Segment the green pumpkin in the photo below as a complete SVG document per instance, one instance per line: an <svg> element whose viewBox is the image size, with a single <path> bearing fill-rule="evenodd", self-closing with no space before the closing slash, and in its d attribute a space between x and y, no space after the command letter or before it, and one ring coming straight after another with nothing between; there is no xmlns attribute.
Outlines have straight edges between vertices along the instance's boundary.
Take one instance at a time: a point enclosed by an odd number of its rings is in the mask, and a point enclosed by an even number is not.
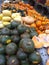
<svg viewBox="0 0 49 65"><path fill-rule="evenodd" d="M12 29L11 23L5 26L9 29Z"/></svg>
<svg viewBox="0 0 49 65"><path fill-rule="evenodd" d="M19 65L19 61L18 60L16 57L17 56L12 56L10 57L9 57L7 61L7 65Z"/></svg>
<svg viewBox="0 0 49 65"><path fill-rule="evenodd" d="M11 36L12 41L17 44L19 43L20 39L21 38L17 35L12 35L14 36Z"/></svg>
<svg viewBox="0 0 49 65"><path fill-rule="evenodd" d="M5 44L9 44L11 42L11 38L8 36L2 36L1 39L1 43Z"/></svg>
<svg viewBox="0 0 49 65"><path fill-rule="evenodd" d="M32 53L29 57L29 61L33 64L35 65L38 64L36 65L40 64L42 59L41 58L40 54L37 52Z"/></svg>
<svg viewBox="0 0 49 65"><path fill-rule="evenodd" d="M5 46L1 44L0 45L0 54L4 54L5 52Z"/></svg>
<svg viewBox="0 0 49 65"><path fill-rule="evenodd" d="M30 31L30 37L32 38L34 36L38 36L38 33L36 31L32 31L31 33Z"/></svg>
<svg viewBox="0 0 49 65"><path fill-rule="evenodd" d="M10 30L8 28L4 28L1 30L1 34L4 35L9 35L10 34Z"/></svg>
<svg viewBox="0 0 49 65"><path fill-rule="evenodd" d="M32 53L34 50L34 44L32 40L30 39L25 38L21 40L19 46L19 47L23 49L24 52L28 53Z"/></svg>
<svg viewBox="0 0 49 65"><path fill-rule="evenodd" d="M30 28L31 33L32 31L36 31L37 30L33 27Z"/></svg>
<svg viewBox="0 0 49 65"><path fill-rule="evenodd" d="M11 43L7 45L6 48L6 52L8 55L12 55L16 53L17 51L17 45L15 43Z"/></svg>
<svg viewBox="0 0 49 65"><path fill-rule="evenodd" d="M5 65L5 56L1 55L0 56L0 65Z"/></svg>
<svg viewBox="0 0 49 65"><path fill-rule="evenodd" d="M18 49L17 56L19 60L26 60L27 58L27 54L19 50Z"/></svg>
<svg viewBox="0 0 49 65"><path fill-rule="evenodd" d="M23 34L26 30L26 27L25 26L21 24L21 25L18 26L17 29L19 33L19 34Z"/></svg>
<svg viewBox="0 0 49 65"><path fill-rule="evenodd" d="M20 25L20 22L14 21L14 19L11 23L12 28L14 29L15 28L19 25Z"/></svg>
<svg viewBox="0 0 49 65"><path fill-rule="evenodd" d="M29 65L29 61L25 60L22 60L21 63L21 65Z"/></svg>
<svg viewBox="0 0 49 65"><path fill-rule="evenodd" d="M15 29L13 30L11 30L11 35L19 35L18 31Z"/></svg>
<svg viewBox="0 0 49 65"><path fill-rule="evenodd" d="M26 33L21 34L21 39L26 38L30 38L30 34L25 32Z"/></svg>

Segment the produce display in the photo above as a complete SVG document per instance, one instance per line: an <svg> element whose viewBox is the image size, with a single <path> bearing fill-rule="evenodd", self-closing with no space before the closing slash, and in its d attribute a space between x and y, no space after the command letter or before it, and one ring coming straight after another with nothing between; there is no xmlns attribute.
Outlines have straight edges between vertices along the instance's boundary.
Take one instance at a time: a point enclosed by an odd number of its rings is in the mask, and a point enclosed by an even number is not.
<svg viewBox="0 0 49 65"><path fill-rule="evenodd" d="M42 58L39 52L37 52L37 49L40 49L44 47L44 48L48 48L47 51L48 56L49 54L49 47L48 49L49 45L49 29L48 31L49 27L49 19L46 19L48 18L44 16L44 17L40 14L36 12L36 11L33 7L28 4L25 4L21 2L20 2L16 4L2 4L2 12L0 14L0 62L1 60L0 65L41 65L42 59ZM45 65L48 65L49 63L49 59L47 60Z"/></svg>

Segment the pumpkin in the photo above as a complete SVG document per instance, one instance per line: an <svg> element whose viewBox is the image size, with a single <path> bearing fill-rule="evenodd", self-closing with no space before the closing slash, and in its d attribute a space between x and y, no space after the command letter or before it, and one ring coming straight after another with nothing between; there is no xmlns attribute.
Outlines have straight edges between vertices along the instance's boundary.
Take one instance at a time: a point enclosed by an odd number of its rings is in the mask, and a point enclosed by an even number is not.
<svg viewBox="0 0 49 65"><path fill-rule="evenodd" d="M28 53L32 53L34 50L34 44L32 40L30 39L25 38L21 40L19 46L19 47L23 49L24 52Z"/></svg>
<svg viewBox="0 0 49 65"><path fill-rule="evenodd" d="M12 29L14 30L11 30L11 35L19 35L18 31L16 29Z"/></svg>
<svg viewBox="0 0 49 65"><path fill-rule="evenodd" d="M11 42L11 38L8 36L2 36L1 39L1 43L5 44L9 44Z"/></svg>
<svg viewBox="0 0 49 65"><path fill-rule="evenodd" d="M34 31L30 32L30 34L31 38L35 36L38 36L38 33L35 31Z"/></svg>
<svg viewBox="0 0 49 65"><path fill-rule="evenodd" d="M17 58L15 57L17 56L10 56L7 61L7 65L19 65L19 62Z"/></svg>
<svg viewBox="0 0 49 65"><path fill-rule="evenodd" d="M1 31L2 35L9 35L10 34L10 30L7 28L3 28Z"/></svg>
<svg viewBox="0 0 49 65"><path fill-rule="evenodd" d="M0 54L4 54L5 52L5 46L1 44L0 45Z"/></svg>
<svg viewBox="0 0 49 65"><path fill-rule="evenodd" d="M20 22L12 20L14 21L11 22L11 26L12 28L16 28L20 23Z"/></svg>
<svg viewBox="0 0 49 65"><path fill-rule="evenodd" d="M40 64L42 59L41 58L40 54L37 52L32 53L29 57L29 60L31 63L36 65L37 63L37 65Z"/></svg>
<svg viewBox="0 0 49 65"><path fill-rule="evenodd" d="M26 60L22 60L21 63L21 65L29 65L29 62Z"/></svg>
<svg viewBox="0 0 49 65"><path fill-rule="evenodd" d="M23 39L24 38L30 38L30 34L26 32L26 33L21 34L21 38Z"/></svg>
<svg viewBox="0 0 49 65"><path fill-rule="evenodd" d="M21 25L18 26L17 29L20 34L24 33L26 31L26 27L25 26L21 24Z"/></svg>
<svg viewBox="0 0 49 65"><path fill-rule="evenodd" d="M6 48L6 52L8 55L12 55L16 53L17 49L17 45L15 43L11 43L7 45Z"/></svg>
<svg viewBox="0 0 49 65"><path fill-rule="evenodd" d="M30 16L25 16L27 17L22 17L22 19L25 23L30 25L31 24L36 20L34 18Z"/></svg>
<svg viewBox="0 0 49 65"><path fill-rule="evenodd" d="M5 65L5 56L1 55L0 56L0 65Z"/></svg>
<svg viewBox="0 0 49 65"><path fill-rule="evenodd" d="M17 56L19 60L26 60L27 58L27 54L19 50L18 49Z"/></svg>
<svg viewBox="0 0 49 65"><path fill-rule="evenodd" d="M12 41L17 44L19 43L20 39L21 38L17 35L12 35L14 36L11 36Z"/></svg>

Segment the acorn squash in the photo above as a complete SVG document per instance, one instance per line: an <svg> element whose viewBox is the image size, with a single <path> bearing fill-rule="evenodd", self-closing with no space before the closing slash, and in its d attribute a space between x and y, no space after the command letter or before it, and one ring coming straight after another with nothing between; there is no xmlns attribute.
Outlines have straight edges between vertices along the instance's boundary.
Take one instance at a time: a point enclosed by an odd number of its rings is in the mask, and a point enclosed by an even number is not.
<svg viewBox="0 0 49 65"><path fill-rule="evenodd" d="M0 45L0 54L4 54L5 52L5 46L1 44Z"/></svg>
<svg viewBox="0 0 49 65"><path fill-rule="evenodd" d="M15 28L21 23L13 20L11 23L12 28Z"/></svg>
<svg viewBox="0 0 49 65"><path fill-rule="evenodd" d="M12 35L14 36L11 36L12 41L17 44L19 43L20 39L21 38L17 35Z"/></svg>
<svg viewBox="0 0 49 65"><path fill-rule="evenodd" d="M27 53L31 53L34 52L34 44L32 40L30 39L25 38L21 40L19 46L19 47L23 49L23 51Z"/></svg>
<svg viewBox="0 0 49 65"><path fill-rule="evenodd" d="M0 65L5 65L5 56L1 55L0 56Z"/></svg>
<svg viewBox="0 0 49 65"><path fill-rule="evenodd" d="M7 28L3 28L1 31L2 35L9 35L10 34L10 30Z"/></svg>
<svg viewBox="0 0 49 65"><path fill-rule="evenodd" d="M18 29L14 29L12 30L11 31L11 35L19 35L18 31L16 30Z"/></svg>
<svg viewBox="0 0 49 65"><path fill-rule="evenodd" d="M30 38L30 34L26 32L22 34L21 35L21 39L26 38Z"/></svg>
<svg viewBox="0 0 49 65"><path fill-rule="evenodd" d="M29 65L29 61L25 60L22 60L21 63L21 65Z"/></svg>
<svg viewBox="0 0 49 65"><path fill-rule="evenodd" d="M29 60L31 63L36 65L37 63L37 65L40 64L42 59L41 58L40 54L37 52L32 53L29 57Z"/></svg>
<svg viewBox="0 0 49 65"><path fill-rule="evenodd" d="M36 31L32 31L31 33L30 31L30 37L33 38L33 36L38 36L38 33Z"/></svg>
<svg viewBox="0 0 49 65"><path fill-rule="evenodd" d="M11 42L11 38L8 36L2 36L1 39L1 43L5 44L9 44Z"/></svg>
<svg viewBox="0 0 49 65"><path fill-rule="evenodd" d="M9 57L7 61L7 65L19 65L19 61L18 60L16 57L17 56L12 56L10 57Z"/></svg>
<svg viewBox="0 0 49 65"><path fill-rule="evenodd" d="M24 33L26 31L26 27L25 26L21 24L21 25L18 26L17 29L20 34Z"/></svg>
<svg viewBox="0 0 49 65"><path fill-rule="evenodd" d="M27 54L19 50L18 49L17 56L19 60L26 60L27 58Z"/></svg>
<svg viewBox="0 0 49 65"><path fill-rule="evenodd" d="M6 48L6 52L8 55L12 55L16 53L17 49L17 45L15 43L11 43L7 45Z"/></svg>

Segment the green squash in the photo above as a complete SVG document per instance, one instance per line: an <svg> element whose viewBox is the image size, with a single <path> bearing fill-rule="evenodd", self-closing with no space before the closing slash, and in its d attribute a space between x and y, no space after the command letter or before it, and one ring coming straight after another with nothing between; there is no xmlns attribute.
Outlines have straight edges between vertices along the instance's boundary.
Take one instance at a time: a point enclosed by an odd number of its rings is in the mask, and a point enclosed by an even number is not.
<svg viewBox="0 0 49 65"><path fill-rule="evenodd" d="M26 32L22 34L21 35L21 39L26 38L30 38L30 34Z"/></svg>
<svg viewBox="0 0 49 65"><path fill-rule="evenodd" d="M22 60L21 63L21 65L29 65L29 61L25 60Z"/></svg>
<svg viewBox="0 0 49 65"><path fill-rule="evenodd" d="M21 38L17 35L12 35L14 36L11 36L12 41L17 44L19 43L20 39Z"/></svg>
<svg viewBox="0 0 49 65"><path fill-rule="evenodd" d="M12 28L14 29L15 28L19 25L20 25L20 22L14 21L14 19L11 23Z"/></svg>
<svg viewBox="0 0 49 65"><path fill-rule="evenodd" d="M10 57L9 57L7 61L7 65L19 65L19 61L18 60L16 57L17 56L12 56Z"/></svg>
<svg viewBox="0 0 49 65"><path fill-rule="evenodd" d="M19 47L23 49L23 51L27 53L31 53L34 52L34 44L32 40L30 39L25 38L21 40L19 46Z"/></svg>
<svg viewBox="0 0 49 65"><path fill-rule="evenodd" d="M8 55L12 55L16 53L17 51L17 45L15 43L11 43L7 45L6 48L6 52Z"/></svg>
<svg viewBox="0 0 49 65"><path fill-rule="evenodd" d="M10 30L7 28L3 28L1 31L2 35L9 35L10 34Z"/></svg>
<svg viewBox="0 0 49 65"><path fill-rule="evenodd" d="M11 35L19 35L18 31L15 29L13 30L11 30Z"/></svg>
<svg viewBox="0 0 49 65"><path fill-rule="evenodd" d="M19 60L26 60L27 58L27 54L19 50L18 49L17 56Z"/></svg>
<svg viewBox="0 0 49 65"><path fill-rule="evenodd" d="M38 36L38 33L36 31L32 31L31 33L30 31L30 37L32 38L34 36Z"/></svg>
<svg viewBox="0 0 49 65"><path fill-rule="evenodd" d="M11 38L8 36L2 36L1 39L1 43L5 44L9 44L11 42Z"/></svg>
<svg viewBox="0 0 49 65"><path fill-rule="evenodd" d="M29 60L31 63L37 65L35 64L40 64L42 59L41 58L40 54L37 52L32 53L29 57Z"/></svg>
<svg viewBox="0 0 49 65"><path fill-rule="evenodd" d="M1 55L0 56L0 65L5 65L5 56Z"/></svg>
<svg viewBox="0 0 49 65"><path fill-rule="evenodd" d="M5 52L5 46L1 44L0 45L0 54L4 54Z"/></svg>
<svg viewBox="0 0 49 65"><path fill-rule="evenodd" d="M37 30L33 27L30 28L31 33L32 31L36 31Z"/></svg>
<svg viewBox="0 0 49 65"><path fill-rule="evenodd" d="M26 27L25 26L21 24L21 25L18 26L17 29L19 33L19 34L23 34L26 30Z"/></svg>

